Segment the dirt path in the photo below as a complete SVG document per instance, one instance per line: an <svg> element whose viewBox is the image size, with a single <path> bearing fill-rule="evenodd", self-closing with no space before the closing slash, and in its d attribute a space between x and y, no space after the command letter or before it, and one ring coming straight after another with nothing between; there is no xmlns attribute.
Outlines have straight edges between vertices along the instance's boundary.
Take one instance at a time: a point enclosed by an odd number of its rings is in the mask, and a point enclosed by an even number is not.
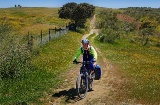
<svg viewBox="0 0 160 105"><path fill-rule="evenodd" d="M93 91L88 92L86 98L79 100L76 93L75 86L76 81L79 71L79 69L81 65L75 65L70 71L65 74L62 75L66 78L63 83L56 91L54 90L55 93L50 95L51 96L47 97L47 101L46 105L65 105L63 104L72 105L112 105L117 103L115 98L116 88L113 87L115 87L115 83L112 81L116 81L118 77L116 72L116 68L106 60L103 56L104 56L101 51L97 48L95 46L95 48L98 53L98 60L97 62L101 67L103 71L102 72L102 78L99 80L95 80L94 83ZM91 22L90 26L91 30L89 34L84 35L82 39L86 38L87 37L91 34L94 33L98 34L98 30L96 29L94 29L95 17L91 20ZM93 39L94 38L92 38L91 43ZM119 82L118 80L117 83Z"/></svg>

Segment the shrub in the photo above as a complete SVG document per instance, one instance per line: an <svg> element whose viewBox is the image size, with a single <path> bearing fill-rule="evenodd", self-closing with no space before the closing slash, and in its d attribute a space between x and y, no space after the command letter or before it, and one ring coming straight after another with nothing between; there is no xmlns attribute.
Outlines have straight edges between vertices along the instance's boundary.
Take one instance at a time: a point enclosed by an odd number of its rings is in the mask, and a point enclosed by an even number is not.
<svg viewBox="0 0 160 105"><path fill-rule="evenodd" d="M160 47L160 42L157 42L156 46L159 47Z"/></svg>
<svg viewBox="0 0 160 105"><path fill-rule="evenodd" d="M16 78L24 74L26 70L28 67L28 60L30 57L29 51L28 51L26 46L19 43L19 42L18 38L15 38L12 32L12 30L13 30L11 25L7 23L3 23L1 24L0 25L0 49L0 60L1 58L0 65L0 78L4 79L9 78L14 79L12 78Z"/></svg>
<svg viewBox="0 0 160 105"><path fill-rule="evenodd" d="M1 57L2 61L0 63L1 77L2 79L7 78L12 78L12 79L20 76L24 74L26 69L27 69L29 65L28 66L29 53L25 47L20 45L21 46L17 45L14 45L9 48L11 49L5 49L5 52L8 52L6 53L2 56Z"/></svg>
<svg viewBox="0 0 160 105"><path fill-rule="evenodd" d="M104 42L110 43L114 43L115 41L119 36L119 34L113 30L108 28L107 30L107 28L103 28L101 34L99 36L99 41Z"/></svg>

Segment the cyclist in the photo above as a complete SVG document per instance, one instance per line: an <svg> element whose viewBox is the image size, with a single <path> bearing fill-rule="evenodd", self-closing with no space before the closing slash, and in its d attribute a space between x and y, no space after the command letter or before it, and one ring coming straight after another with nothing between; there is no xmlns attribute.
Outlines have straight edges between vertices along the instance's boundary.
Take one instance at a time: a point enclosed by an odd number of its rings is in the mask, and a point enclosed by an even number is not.
<svg viewBox="0 0 160 105"><path fill-rule="evenodd" d="M76 63L77 61L77 60L82 53L83 55L83 61L89 61L94 63L92 63L90 65L91 73L89 74L93 74L94 73L95 63L92 61L96 61L97 59L97 53L93 46L91 46L88 39L83 39L82 41L82 45L77 51L74 58L73 63Z"/></svg>

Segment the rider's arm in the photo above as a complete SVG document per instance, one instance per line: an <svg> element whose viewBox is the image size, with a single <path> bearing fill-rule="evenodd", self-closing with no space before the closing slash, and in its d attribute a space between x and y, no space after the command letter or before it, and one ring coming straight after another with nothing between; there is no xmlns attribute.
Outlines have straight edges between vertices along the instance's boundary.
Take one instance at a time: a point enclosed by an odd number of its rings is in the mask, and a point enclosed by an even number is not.
<svg viewBox="0 0 160 105"><path fill-rule="evenodd" d="M91 52L93 55L95 60L97 60L97 53L95 49L93 49L95 48L91 46Z"/></svg>
<svg viewBox="0 0 160 105"><path fill-rule="evenodd" d="M77 51L74 58L76 61L82 52L81 51L81 46Z"/></svg>

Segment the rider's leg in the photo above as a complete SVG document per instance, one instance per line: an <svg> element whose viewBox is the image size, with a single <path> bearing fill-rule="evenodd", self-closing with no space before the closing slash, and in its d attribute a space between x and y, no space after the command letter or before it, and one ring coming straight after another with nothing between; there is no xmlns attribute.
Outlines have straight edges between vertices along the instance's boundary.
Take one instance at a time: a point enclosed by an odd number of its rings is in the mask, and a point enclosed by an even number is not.
<svg viewBox="0 0 160 105"><path fill-rule="evenodd" d="M95 71L94 61L91 65L90 63L90 68L91 70L90 75L93 79L95 76L94 69Z"/></svg>
<svg viewBox="0 0 160 105"><path fill-rule="evenodd" d="M94 73L94 63L92 63L91 65L90 63L91 74Z"/></svg>
<svg viewBox="0 0 160 105"><path fill-rule="evenodd" d="M94 58L91 58L90 62L92 62L90 65L91 71L94 72L95 66Z"/></svg>

